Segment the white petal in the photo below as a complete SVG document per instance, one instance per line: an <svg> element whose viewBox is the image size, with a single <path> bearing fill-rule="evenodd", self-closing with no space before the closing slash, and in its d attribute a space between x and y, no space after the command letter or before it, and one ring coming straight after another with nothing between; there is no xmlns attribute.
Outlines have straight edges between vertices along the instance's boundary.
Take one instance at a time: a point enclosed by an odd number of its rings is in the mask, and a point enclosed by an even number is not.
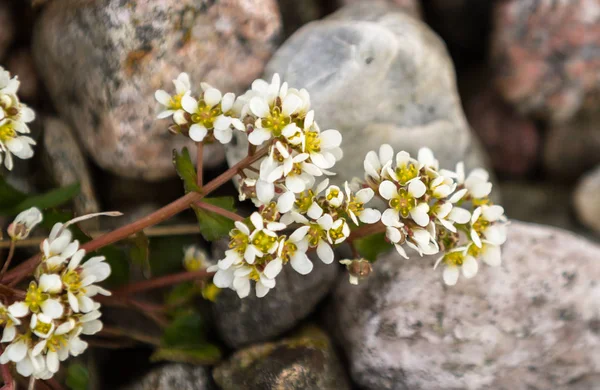
<svg viewBox="0 0 600 390"><path fill-rule="evenodd" d="M379 186L379 192L382 197L387 200L390 200L398 195L397 189L396 185L392 182L388 180L384 180Z"/></svg>
<svg viewBox="0 0 600 390"><path fill-rule="evenodd" d="M296 95L291 94L291 95L286 96L282 104L282 114L286 116L290 116L296 112L302 103L301 99Z"/></svg>
<svg viewBox="0 0 600 390"><path fill-rule="evenodd" d="M62 282L60 276L57 274L41 274L39 281L39 286L44 292L59 293L62 288Z"/></svg>
<svg viewBox="0 0 600 390"><path fill-rule="evenodd" d="M328 149L340 146L342 139L341 133L336 130L326 130L320 134L321 144L321 148Z"/></svg>
<svg viewBox="0 0 600 390"><path fill-rule="evenodd" d="M306 275L310 273L314 267L312 262L309 259L306 254L301 252L296 252L290 260L290 264L295 271L302 275Z"/></svg>
<svg viewBox="0 0 600 390"><path fill-rule="evenodd" d="M393 159L394 153L392 146L388 144L383 144L380 146L379 153L379 161L382 166Z"/></svg>
<svg viewBox="0 0 600 390"><path fill-rule="evenodd" d="M325 229L323 230L328 230L332 228L333 224L333 219L331 215L327 214L325 214L318 219L317 222L321 228Z"/></svg>
<svg viewBox="0 0 600 390"><path fill-rule="evenodd" d="M13 316L17 318L21 318L25 316L29 313L29 309L28 305L24 302L16 302L11 305L8 308L9 313Z"/></svg>
<svg viewBox="0 0 600 390"><path fill-rule="evenodd" d="M222 95L220 91L218 89L214 88L208 88L204 93L203 97L206 104L211 108L220 103Z"/></svg>
<svg viewBox="0 0 600 390"><path fill-rule="evenodd" d="M258 200L265 204L269 203L275 194L274 189L274 185L262 180L258 180L256 184L256 191Z"/></svg>
<svg viewBox="0 0 600 390"><path fill-rule="evenodd" d="M268 117L270 110L268 105L263 98L259 97L253 97L250 101L249 106L252 113L256 116L260 118Z"/></svg>
<svg viewBox="0 0 600 390"><path fill-rule="evenodd" d="M69 291L67 295L68 299L70 305L72 310L76 313L80 312L79 311L79 305L78 301L76 297L73 293Z"/></svg>
<svg viewBox="0 0 600 390"><path fill-rule="evenodd" d="M412 180L411 180L408 186L408 190L410 194L414 196L415 198L419 198L424 195L426 191L426 187L424 183L419 179L414 179Z"/></svg>
<svg viewBox="0 0 600 390"><path fill-rule="evenodd" d="M97 333L102 330L103 326L101 321L99 320L95 320L93 321L87 322L83 324L82 329L82 333L86 335L93 335Z"/></svg>
<svg viewBox="0 0 600 390"><path fill-rule="evenodd" d="M364 188L360 190L355 194L355 195L358 200L363 204L369 202L374 196L374 191L370 188Z"/></svg>
<svg viewBox="0 0 600 390"><path fill-rule="evenodd" d="M215 130L214 133L215 138L222 144L226 144L230 142L231 141L233 137L233 133L232 129L228 128L227 129L221 130Z"/></svg>
<svg viewBox="0 0 600 390"><path fill-rule="evenodd" d="M259 298L261 298L267 295L270 290L270 288L266 286L261 283L256 283L256 296Z"/></svg>
<svg viewBox="0 0 600 390"><path fill-rule="evenodd" d="M246 278L235 278L233 284L234 288L238 294L239 298L244 298L248 296L250 291L250 281Z"/></svg>
<svg viewBox="0 0 600 390"><path fill-rule="evenodd" d="M500 219L503 215L504 213L504 208L498 205L491 205L493 206L482 207L482 214L485 219L489 221L496 221Z"/></svg>
<svg viewBox="0 0 600 390"><path fill-rule="evenodd" d="M10 342L15 338L16 334L16 327L13 325L9 326L5 326L2 337L1 342L5 343Z"/></svg>
<svg viewBox="0 0 600 390"><path fill-rule="evenodd" d="M52 299L48 299L41 304L41 308L44 314L52 319L58 318L62 316L64 309L62 304L58 300Z"/></svg>
<svg viewBox="0 0 600 390"><path fill-rule="evenodd" d="M260 128L255 128L248 136L248 140L251 144L259 146L260 145L266 141L270 139L271 135L270 131Z"/></svg>
<svg viewBox="0 0 600 390"><path fill-rule="evenodd" d="M47 368L50 372L54 373L58 372L59 368L59 363L58 354L55 352L49 351L46 358L46 364Z"/></svg>
<svg viewBox="0 0 600 390"><path fill-rule="evenodd" d="M160 103L165 106L168 106L170 102L171 98L171 97L166 91L162 90L157 90L155 93L155 99Z"/></svg>
<svg viewBox="0 0 600 390"><path fill-rule="evenodd" d="M194 124L190 127L189 131L189 135L192 140L196 142L202 142L205 137L207 134L207 128L202 125L198 124Z"/></svg>
<svg viewBox="0 0 600 390"><path fill-rule="evenodd" d="M329 244L322 240L318 243L317 249L317 253L319 258L326 264L330 264L333 262L334 258L334 254L333 250Z"/></svg>
<svg viewBox="0 0 600 390"><path fill-rule="evenodd" d="M197 112L198 108L198 101L189 95L184 95L182 98L181 102L183 109L187 112L191 114L195 114Z"/></svg>
<svg viewBox="0 0 600 390"><path fill-rule="evenodd" d="M409 259L409 258L406 253L404 249L401 245L397 244L394 245L394 246L397 251L400 255L401 256L405 259Z"/></svg>
<svg viewBox="0 0 600 390"><path fill-rule="evenodd" d="M505 243L506 239L506 225L493 225L484 230L483 234L488 241L495 245L501 245Z"/></svg>
<svg viewBox="0 0 600 390"><path fill-rule="evenodd" d="M381 217L381 212L375 209L368 208L363 210L359 216L360 221L364 223L371 224L375 223L379 221Z"/></svg>
<svg viewBox="0 0 600 390"><path fill-rule="evenodd" d="M289 212L292 208L294 204L295 200L295 195L292 191L287 191L280 196L277 201L277 208L280 213L285 213Z"/></svg>
<svg viewBox="0 0 600 390"><path fill-rule="evenodd" d="M270 279L275 279L276 276L281 272L282 268L282 259L278 258L274 260L269 262L266 266L263 272L265 276L269 278Z"/></svg>
<svg viewBox="0 0 600 390"><path fill-rule="evenodd" d="M500 266L501 262L501 251L500 247L496 245L486 244L483 249L482 257L484 262L490 266L495 267Z"/></svg>
<svg viewBox="0 0 600 390"><path fill-rule="evenodd" d="M14 362L18 362L24 359L27 353L27 344L23 341L18 341L20 342L10 344L7 348L7 353L10 360Z"/></svg>
<svg viewBox="0 0 600 390"><path fill-rule="evenodd" d="M231 93L226 93L223 97L221 103L222 112L226 113L231 110L234 104L235 100L235 94Z"/></svg>
<svg viewBox="0 0 600 390"><path fill-rule="evenodd" d="M430 220L429 216L427 212L428 207L427 208L419 206L423 205L427 206L425 203L421 203L410 211L410 215L415 222L420 226L425 227L429 224Z"/></svg>
<svg viewBox="0 0 600 390"><path fill-rule="evenodd" d="M462 272L464 277L469 279L470 278L474 277L477 273L478 269L478 264L476 260L471 256L466 256L466 257L462 265Z"/></svg>
<svg viewBox="0 0 600 390"><path fill-rule="evenodd" d="M215 120L213 125L215 129L224 130L229 128L231 124L232 120L232 118L224 115L219 115Z"/></svg>
<svg viewBox="0 0 600 390"><path fill-rule="evenodd" d="M384 225L390 227L395 227L399 225L399 213L397 210L389 208L385 210L381 217L381 220Z"/></svg>
<svg viewBox="0 0 600 390"><path fill-rule="evenodd" d="M443 272L443 279L446 285L452 286L456 284L458 280L459 275L459 271L458 267L450 266L446 266Z"/></svg>
<svg viewBox="0 0 600 390"><path fill-rule="evenodd" d="M323 210L317 202L313 202L309 208L307 212L308 216L313 219L317 219L321 217L323 213Z"/></svg>
<svg viewBox="0 0 600 390"><path fill-rule="evenodd" d="M477 247L481 248L482 246L481 240L479 236L475 230L473 229L471 229L470 233L470 237L473 242Z"/></svg>
<svg viewBox="0 0 600 390"><path fill-rule="evenodd" d="M294 175L291 175L286 178L285 184L288 189L294 193L299 193L303 192L306 188L306 184L302 178L298 176Z"/></svg>
<svg viewBox="0 0 600 390"><path fill-rule="evenodd" d="M232 287L232 285L234 277L234 273L230 270L221 270L217 271L213 278L213 282L217 287L222 288L228 288Z"/></svg>
<svg viewBox="0 0 600 390"><path fill-rule="evenodd" d="M471 217L471 215L469 211L465 209L458 207L453 207L448 216L448 220L449 219L459 224L464 224L468 223Z"/></svg>

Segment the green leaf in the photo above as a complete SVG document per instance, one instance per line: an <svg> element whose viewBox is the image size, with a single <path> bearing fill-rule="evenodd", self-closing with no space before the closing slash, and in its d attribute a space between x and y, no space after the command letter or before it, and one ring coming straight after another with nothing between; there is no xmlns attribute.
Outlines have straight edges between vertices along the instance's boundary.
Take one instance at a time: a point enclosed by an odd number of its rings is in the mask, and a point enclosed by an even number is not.
<svg viewBox="0 0 600 390"><path fill-rule="evenodd" d="M188 149L184 147L180 155L177 150L173 150L173 163L178 174L184 183L184 188L186 193L191 192L199 192L200 188L197 183L197 175L196 170L192 161L191 160Z"/></svg>
<svg viewBox="0 0 600 390"><path fill-rule="evenodd" d="M206 324L199 313L192 310L179 311L173 320L165 330L163 335L162 342L163 346L168 347L193 347L205 344L207 329Z"/></svg>
<svg viewBox="0 0 600 390"><path fill-rule="evenodd" d="M196 283L192 282L185 282L174 286L166 297L165 302L168 306L175 308L181 307L187 303L189 303L193 298L201 293L201 290Z"/></svg>
<svg viewBox="0 0 600 390"><path fill-rule="evenodd" d="M185 236L153 237L150 240L150 254L149 261L153 276L155 277L183 271L183 265L184 249L197 243L198 237L187 235Z"/></svg>
<svg viewBox="0 0 600 390"><path fill-rule="evenodd" d="M388 251L392 248L392 244L388 243L385 238L385 233L378 233L372 235L361 238L354 241L354 246L361 256L368 260L372 262L376 261L378 255Z"/></svg>
<svg viewBox="0 0 600 390"><path fill-rule="evenodd" d="M195 206L192 206L196 214L200 227L200 232L207 241L214 241L229 234L230 230L234 228L234 221L221 215L200 208ZM230 211L235 212L234 201L233 197L219 197L217 198L204 198L202 201Z"/></svg>
<svg viewBox="0 0 600 390"><path fill-rule="evenodd" d="M149 259L150 257L149 240L143 231L140 231L130 237L129 242L133 244L130 250L130 257L132 262L142 267L142 272L146 278L151 278L151 268Z"/></svg>
<svg viewBox="0 0 600 390"><path fill-rule="evenodd" d="M89 373L86 367L81 364L77 363L71 363L68 367L65 382L68 388L72 390L87 390L89 386Z"/></svg>
<svg viewBox="0 0 600 390"><path fill-rule="evenodd" d="M219 348L213 344L205 343L205 344L191 348L159 348L151 355L150 359L152 362L163 361L177 362L190 364L203 365L212 365L221 360L222 354Z"/></svg>
<svg viewBox="0 0 600 390"><path fill-rule="evenodd" d="M1 176L0 179L0 215L14 215L18 213L34 206L42 210L58 206L70 200L80 193L80 187L78 183L73 184L62 188L52 190L43 194L31 195L24 194L10 186Z"/></svg>

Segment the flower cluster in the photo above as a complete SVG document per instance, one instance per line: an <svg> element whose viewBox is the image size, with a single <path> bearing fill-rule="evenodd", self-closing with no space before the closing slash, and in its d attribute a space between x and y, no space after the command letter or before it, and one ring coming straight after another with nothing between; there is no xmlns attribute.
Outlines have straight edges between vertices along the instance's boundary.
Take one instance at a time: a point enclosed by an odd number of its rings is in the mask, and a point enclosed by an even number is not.
<svg viewBox="0 0 600 390"><path fill-rule="evenodd" d="M317 123L307 90L291 88L275 74L271 81L256 80L248 91L236 98L232 93L223 94L205 83L201 83L202 95L192 98L189 77L182 73L174 82L177 92L174 96L158 90L155 98L167 108L158 117L173 116L172 132L187 135L196 142L211 142L216 139L224 144L230 142L234 130L244 132L250 145L249 153L255 153L258 146L265 155L252 166L240 171L239 190L241 200L250 199L258 209L244 222L237 221L230 235L229 249L218 263L207 269L216 272L214 282L217 287L234 289L241 298L249 295L252 281L256 283L256 295L262 297L275 287L277 276L288 262L299 274L309 274L314 267L307 254L312 249L325 264L333 263L334 248L347 240L351 232L350 225L377 224L402 257L409 258L404 246L414 249L421 255L446 254L438 261L445 263L444 280L449 286L456 283L461 269L465 277L472 277L477 271L478 257L492 265L499 265L499 247L505 240L503 209L490 201L491 184L484 169L474 170L466 179L462 163L455 171L441 170L431 150L424 148L420 150L416 159L403 151L395 154L390 145L383 145L378 152L369 152L364 162L365 182L357 179L340 187L329 184L328 176L334 175L332 168L343 157L341 132L331 129L322 131ZM350 271L351 282L356 283L370 272L370 264L364 259L342 261ZM383 213L366 205L377 196L388 206Z"/></svg>
<svg viewBox="0 0 600 390"><path fill-rule="evenodd" d="M32 145L36 143L31 137L24 135L30 133L27 123L33 121L35 117L34 111L19 101L17 94L20 83L16 76L11 78L10 73L0 66L0 165L4 160L4 165L8 170L12 170L13 166L13 155L21 159L30 159L33 155Z"/></svg>
<svg viewBox="0 0 600 390"><path fill-rule="evenodd" d="M438 162L430 149L422 148L415 159L403 150L395 155L390 145L382 145L378 153L372 151L367 154L364 164L366 182L372 188L387 202L387 209L383 212L381 221L386 227L386 236L402 257L408 258L403 244L422 254L433 255L441 251L446 252L436 262L435 267L442 262L446 265L442 276L446 284L455 285L461 270L464 277L471 278L478 272L478 258L492 266L498 266L500 262L500 247L506 239L506 221L503 208L493 204L489 197L492 188L488 173L482 169L475 169L466 179L462 162L457 165L456 171L440 170Z"/></svg>
<svg viewBox="0 0 600 390"><path fill-rule="evenodd" d="M48 379L58 372L60 363L69 357L81 354L87 347L87 343L80 338L81 335L92 335L102 330L100 304L92 298L98 294L111 295L108 291L95 284L104 280L110 275L111 270L104 257L93 257L84 262L85 250L79 248L78 240L72 240L72 234L61 222L53 226L49 237L41 243L42 260L35 273L35 278L30 283L23 300L17 301L6 307L0 303L0 323L4 328L1 342L5 350L0 357L0 364L14 362L18 373L26 377L31 376L41 379ZM38 209L27 211L18 216L12 225L19 229L30 229L40 220Z"/></svg>

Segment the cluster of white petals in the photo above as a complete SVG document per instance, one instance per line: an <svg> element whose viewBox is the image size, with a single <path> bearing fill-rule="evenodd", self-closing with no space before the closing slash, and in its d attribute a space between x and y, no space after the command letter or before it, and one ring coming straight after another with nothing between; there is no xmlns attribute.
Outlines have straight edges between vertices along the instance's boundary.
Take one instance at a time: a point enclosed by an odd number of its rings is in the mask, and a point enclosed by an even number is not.
<svg viewBox="0 0 600 390"><path fill-rule="evenodd" d="M21 102L17 95L20 83L16 76L12 78L9 72L0 67L0 164L4 161L4 166L11 171L13 167L13 155L18 158L23 159L30 159L34 154L32 146L35 145L35 141L30 137L25 134L30 134L30 130L27 124L35 119L35 114L33 110Z"/></svg>
<svg viewBox="0 0 600 390"><path fill-rule="evenodd" d="M88 344L79 337L83 335L92 335L102 330L100 304L92 299L98 294L110 296L110 292L95 284L105 280L110 274L111 270L104 257L93 257L84 262L85 250L79 248L79 242L73 239L72 234L61 222L53 226L49 237L41 243L42 260L35 273L35 279L30 283L23 300L14 302L8 308L0 304L0 323L4 328L1 341L4 351L0 357L0 364L14 362L18 373L26 377L32 376L39 379L49 379L59 370L60 362L65 360L70 356L78 356L86 350ZM12 225L22 228L26 226L29 230L40 221L39 210L31 209L19 215Z"/></svg>
<svg viewBox="0 0 600 390"><path fill-rule="evenodd" d="M429 148L420 148L416 160L403 150L395 155L391 145L384 144L378 152L370 151L364 160L365 180L386 202L388 208L383 212L381 221L386 227L386 236L402 257L408 258L404 245L416 250L420 255L433 255L443 251L435 265L444 263L443 279L448 286L456 284L461 270L464 278L471 278L478 272L478 258L492 266L500 266L500 247L506 239L506 220L503 207L493 204L489 196L492 189L488 173L482 169L476 169L465 178L464 165L459 163L455 171L439 169L439 164Z"/></svg>

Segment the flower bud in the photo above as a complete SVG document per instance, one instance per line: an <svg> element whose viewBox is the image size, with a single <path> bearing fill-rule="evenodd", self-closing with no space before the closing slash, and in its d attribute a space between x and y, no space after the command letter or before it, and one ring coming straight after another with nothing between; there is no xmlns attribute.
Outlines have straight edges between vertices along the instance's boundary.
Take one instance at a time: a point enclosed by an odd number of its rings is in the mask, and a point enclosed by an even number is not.
<svg viewBox="0 0 600 390"><path fill-rule="evenodd" d="M360 279L363 279L369 276L372 271L372 267L370 262L365 259L355 259L353 260L341 260L340 263L346 265L349 275L349 280L351 284L357 285Z"/></svg>
<svg viewBox="0 0 600 390"><path fill-rule="evenodd" d="M10 237L15 241L24 239L28 237L31 230L38 224L42 221L42 214L39 209L33 207L29 209L22 212L18 214L14 221L10 224L7 230Z"/></svg>
<svg viewBox="0 0 600 390"><path fill-rule="evenodd" d="M184 268L188 271L192 272L197 271L210 265L207 259L207 255L205 251L195 246L189 246L185 251L183 262Z"/></svg>

